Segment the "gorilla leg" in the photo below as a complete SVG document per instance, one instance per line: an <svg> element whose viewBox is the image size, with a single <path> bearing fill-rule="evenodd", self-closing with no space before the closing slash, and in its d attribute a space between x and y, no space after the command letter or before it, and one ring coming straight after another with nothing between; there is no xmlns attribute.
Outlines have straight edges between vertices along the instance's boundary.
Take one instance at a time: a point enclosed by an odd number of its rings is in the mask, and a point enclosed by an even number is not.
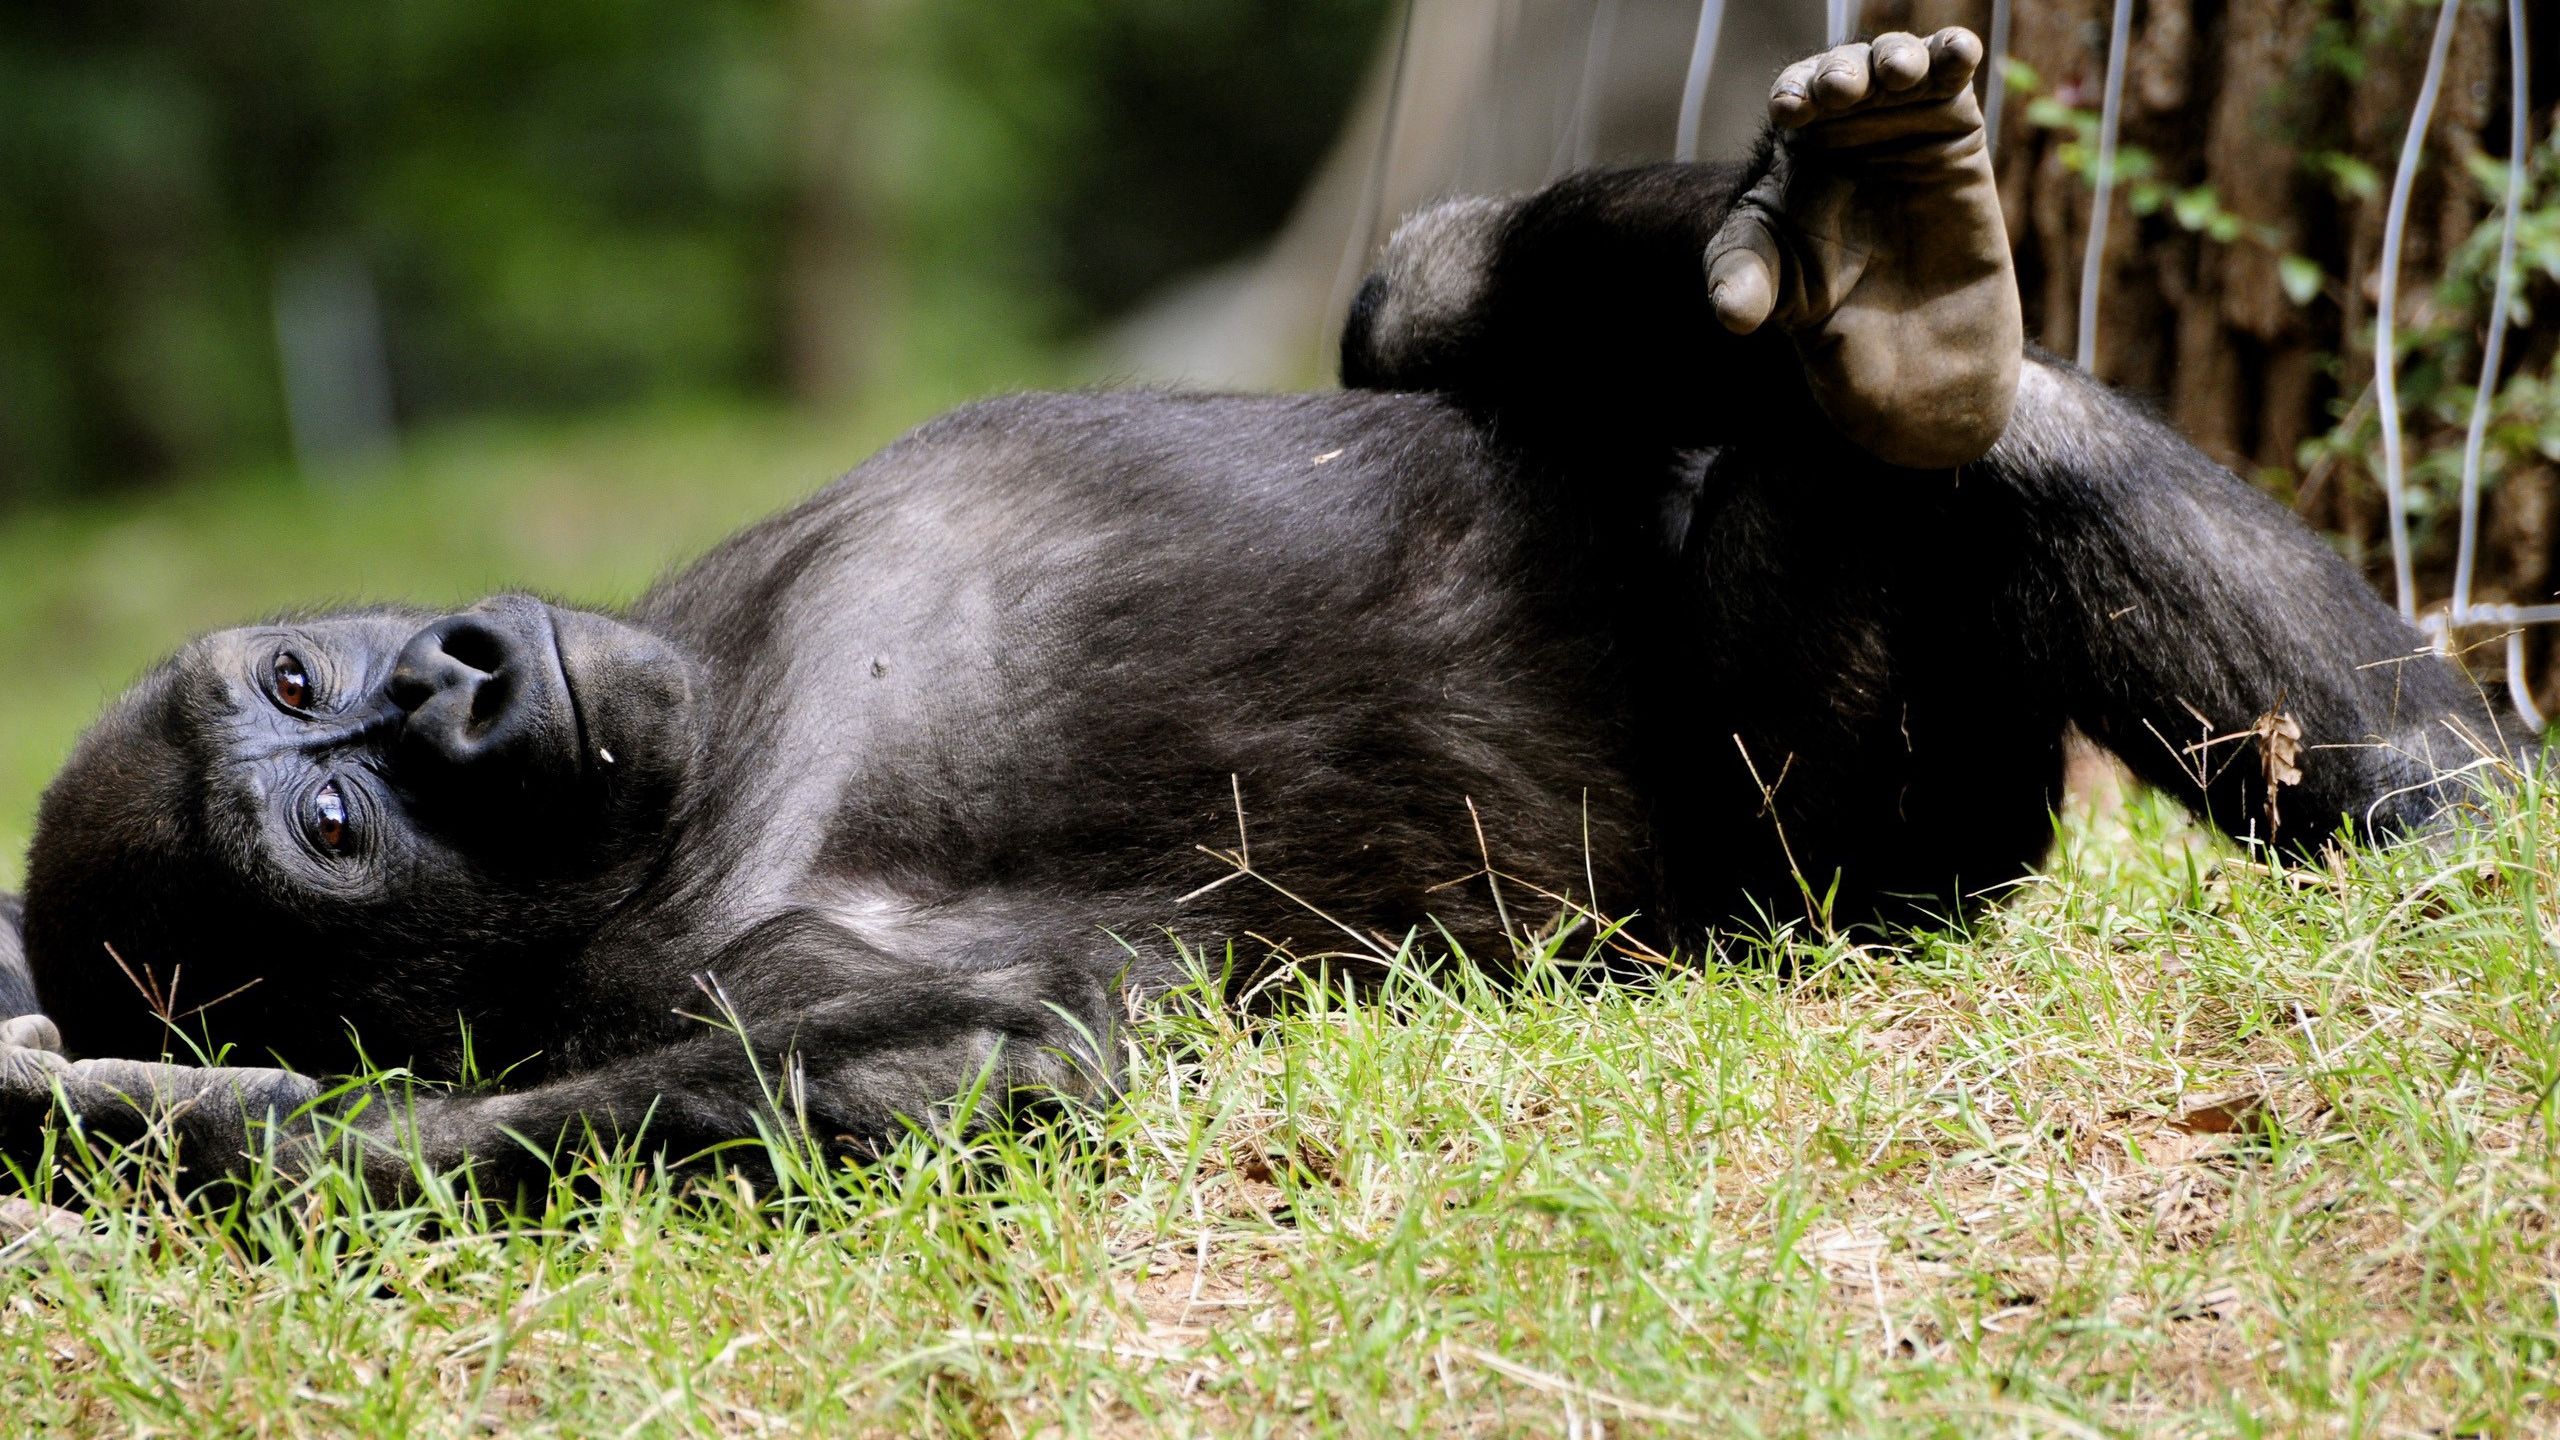
<svg viewBox="0 0 2560 1440"><path fill-rule="evenodd" d="M1997 495L1969 472L1954 480L1889 469L1819 429L1796 447L1727 447L1707 462L1671 593L1633 605L1627 651L1646 655L1647 751L1658 767L1656 814L1688 930L1764 910L1774 920L1807 918L1790 893L1802 885L1832 925L1950 919L2027 873L2048 848L2061 776L2062 700L2002 612L2003 563L2019 550L1978 540Z"/></svg>
<svg viewBox="0 0 2560 1440"><path fill-rule="evenodd" d="M2349 825L2377 837L2424 825L2471 791L2464 767L2529 751L2525 738L2312 531L2129 403L2059 363L2029 358L2012 423L1986 459L1945 477L1890 470L1818 427L1791 448L1758 443L1719 450L1704 468L1673 591L1638 598L1627 653L1647 655L1649 788L1684 931L1746 918L1925 922L1958 914L2028 872L2048 847L2067 722L2116 751L2141 775L2237 838L2301 851Z"/></svg>
<svg viewBox="0 0 2560 1440"><path fill-rule="evenodd" d="M1970 32L1950 28L1924 41L1903 33L1841 47L1789 68L1772 89L1770 138L1745 166L1667 166L1570 176L1526 197L1453 201L1401 225L1355 304L1343 337L1341 377L1351 387L1443 390L1490 411L1513 438L1625 453L1784 437L1821 423L1894 466L1943 468L1979 458L2005 425L2016 387L2023 328L2003 222L1969 82L1982 50Z"/></svg>

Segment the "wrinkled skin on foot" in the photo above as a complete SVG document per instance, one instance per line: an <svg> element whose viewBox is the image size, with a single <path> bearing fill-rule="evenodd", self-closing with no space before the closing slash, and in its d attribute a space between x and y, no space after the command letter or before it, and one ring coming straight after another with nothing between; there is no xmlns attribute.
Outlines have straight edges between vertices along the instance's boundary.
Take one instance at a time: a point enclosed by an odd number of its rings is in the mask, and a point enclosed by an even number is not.
<svg viewBox="0 0 2560 1440"><path fill-rule="evenodd" d="M1980 459L2007 427L2019 381L2023 335L2022 315L1980 111L1970 84L1984 49L1972 32L1953 26L1925 39L1899 32L1838 47L1787 67L1771 88L1770 113L1780 133L1780 154L1713 237L1704 259L1718 320L1736 334L1773 324L1795 341L1818 404L1852 441L1891 464L1940 469Z"/></svg>

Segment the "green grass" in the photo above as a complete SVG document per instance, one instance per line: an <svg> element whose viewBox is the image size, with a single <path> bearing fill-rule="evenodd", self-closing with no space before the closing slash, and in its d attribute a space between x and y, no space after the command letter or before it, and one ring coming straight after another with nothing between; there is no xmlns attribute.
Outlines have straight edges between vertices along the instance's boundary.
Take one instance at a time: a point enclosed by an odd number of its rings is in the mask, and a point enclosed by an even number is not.
<svg viewBox="0 0 2560 1440"><path fill-rule="evenodd" d="M1406 969L1383 996L1348 1004L1313 991L1275 1017L1243 1021L1179 996L1137 1025L1125 1105L966 1145L916 1138L871 1170L786 1168L777 1194L603 1165L518 1226L489 1225L442 1201L376 1209L335 1175L217 1218L101 1193L78 1266L27 1265L0 1316L0 1404L21 1428L211 1433L864 1434L2458 1434L2549 1433L2560 1375L2553 1086L2560 1081L2560 999L2551 982L2556 806L2535 798L2458 854L2357 852L2286 874L2237 861L2152 802L2070 825L2048 876L1976 930L1892 951L1813 942L1636 987L1581 991L1543 970L1520 994L1498 995L1464 968Z"/></svg>

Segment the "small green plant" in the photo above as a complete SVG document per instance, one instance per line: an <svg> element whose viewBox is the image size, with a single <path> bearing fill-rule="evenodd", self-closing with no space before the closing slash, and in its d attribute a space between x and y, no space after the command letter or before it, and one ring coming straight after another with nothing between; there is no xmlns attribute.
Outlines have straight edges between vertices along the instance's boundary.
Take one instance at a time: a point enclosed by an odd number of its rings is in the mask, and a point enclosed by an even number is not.
<svg viewBox="0 0 2560 1440"><path fill-rule="evenodd" d="M2476 398L2481 347L2494 294L2507 176L2503 162L2475 155L2468 168L2488 199L2487 211L2416 305L2406 307L2395 345L2402 402L2419 445L2410 465L2409 507L2420 547L2445 544L2444 525L2458 509L2463 444ZM2517 464L2528 461L2560 462L2560 376L2527 365L2504 377L2492 399L2482 458L2482 487L2488 492ZM2530 153L2519 219L2509 355L2531 334L2536 294L2560 282L2560 150L2546 142ZM2305 441L2298 457L2302 467L2344 463L2368 471L2380 442L2378 420L2371 406L2349 394L2332 429Z"/></svg>
<svg viewBox="0 0 2560 1440"><path fill-rule="evenodd" d="M2225 207L2214 185L2177 186L2161 178L2158 159L2145 148L2119 141L2115 156L2114 181L2124 188L2128 207L2137 216L2151 216L2165 209L2182 229L2220 244L2249 243L2275 255L2283 291L2297 305L2308 305L2326 289L2330 281L2316 261L2287 249L2287 236L2279 227L2251 221ZM2059 160L2070 173L2087 178L2094 172L2101 116L2095 109L2072 106L2053 96L2040 93L2041 79L2025 64L2012 60L2007 65L2008 84L2015 92L2034 96L2024 111L2032 125L2071 136L2056 149Z"/></svg>

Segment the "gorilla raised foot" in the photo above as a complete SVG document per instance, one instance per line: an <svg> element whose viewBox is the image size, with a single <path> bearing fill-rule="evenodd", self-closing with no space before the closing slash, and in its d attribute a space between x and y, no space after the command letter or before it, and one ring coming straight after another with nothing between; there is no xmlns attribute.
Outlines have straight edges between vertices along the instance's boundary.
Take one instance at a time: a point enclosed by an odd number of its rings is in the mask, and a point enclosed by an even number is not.
<svg viewBox="0 0 2560 1440"><path fill-rule="evenodd" d="M1842 440L1897 468L1943 469L1980 460L2006 430L2020 385L2024 324L1973 80L1983 50L1971 32L1953 27L1924 40L1901 32L1839 47L1786 68L1772 87L1770 132L1746 165L1657 166L1568 176L1531 195L1446 201L1401 224L1355 302L1342 341L1342 379L1354 387L1441 392L1503 419L1505 435L1638 455L1762 438L1788 426L1807 439Z"/></svg>
<svg viewBox="0 0 2560 1440"><path fill-rule="evenodd" d="M1778 135L1772 162L1744 194L1709 244L1705 260L1715 315L1737 335L1772 323L1795 341L1811 391L1827 417L1854 443L1895 465L1936 468L1972 462L1986 453L2007 427L2019 382L2023 319L1981 115L1971 85L1983 48L1970 31L1950 27L1925 40L1900 32L1845 45L1787 67L1773 85L1769 107Z"/></svg>

